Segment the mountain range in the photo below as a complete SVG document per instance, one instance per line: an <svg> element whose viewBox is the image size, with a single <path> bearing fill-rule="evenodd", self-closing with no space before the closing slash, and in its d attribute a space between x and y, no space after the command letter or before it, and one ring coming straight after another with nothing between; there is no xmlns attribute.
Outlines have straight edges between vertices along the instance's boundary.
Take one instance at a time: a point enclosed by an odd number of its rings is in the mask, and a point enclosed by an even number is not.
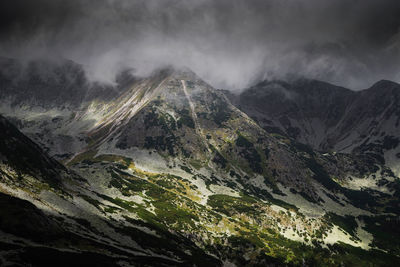
<svg viewBox="0 0 400 267"><path fill-rule="evenodd" d="M88 81L82 66L71 61L54 62L38 61L23 63L13 59L1 58L0 64L0 203L2 212L0 216L0 265L66 266L77 265L105 266L394 266L400 263L400 145L400 85L389 81L379 81L368 89L356 92L320 81L303 79L292 81L263 81L238 93L213 88L190 70L169 67L155 71L147 77L136 77L127 71L119 74L114 85L107 85Z"/></svg>

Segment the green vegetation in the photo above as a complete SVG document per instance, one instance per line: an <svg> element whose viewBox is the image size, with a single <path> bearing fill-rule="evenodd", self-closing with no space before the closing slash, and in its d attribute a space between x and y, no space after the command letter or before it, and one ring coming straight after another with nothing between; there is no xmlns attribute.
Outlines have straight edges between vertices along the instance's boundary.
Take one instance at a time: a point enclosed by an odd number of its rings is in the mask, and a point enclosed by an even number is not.
<svg viewBox="0 0 400 267"><path fill-rule="evenodd" d="M354 237L356 236L356 232L358 225L355 219L355 217L347 215L345 216L340 216L333 213L328 213L326 216L330 222L338 226Z"/></svg>
<svg viewBox="0 0 400 267"><path fill-rule="evenodd" d="M180 168L186 172L192 174L193 174L193 173L190 168L186 166L180 165Z"/></svg>
<svg viewBox="0 0 400 267"><path fill-rule="evenodd" d="M224 122L228 121L231 116L231 112L228 108L225 102L222 101L220 97L216 96L215 95L214 101L211 103L210 108L210 113L208 113L212 116L211 120L212 120L219 126L221 126Z"/></svg>
<svg viewBox="0 0 400 267"><path fill-rule="evenodd" d="M166 151L170 154L168 155L174 156L175 152L174 148L175 146L176 140L175 136L166 136L162 135L164 136L157 136L153 137L151 136L147 136L145 137L145 141L144 148L149 149L155 149L161 151Z"/></svg>
<svg viewBox="0 0 400 267"><path fill-rule="evenodd" d="M179 113L180 117L177 122L178 128L182 128L183 125L185 125L190 128L194 129L195 128L195 124L191 115L188 109L182 109Z"/></svg>
<svg viewBox="0 0 400 267"><path fill-rule="evenodd" d="M234 197L226 195L213 195L209 197L207 204L217 211L225 214L231 216L237 213L243 213L255 215L259 214L262 210L257 208L257 202L254 198L247 196L238 197Z"/></svg>
<svg viewBox="0 0 400 267"><path fill-rule="evenodd" d="M313 178L319 182L325 187L330 190L334 190L332 191L338 190L341 188L339 184L332 180L328 173L325 170L313 157L309 158L305 158L306 164L309 169L314 173L314 177Z"/></svg>
<svg viewBox="0 0 400 267"><path fill-rule="evenodd" d="M304 152L310 155L314 156L315 154L315 153L312 148L308 145L306 144L300 143L294 140L291 140L291 145L290 147L293 151L298 152L296 151L303 152Z"/></svg>
<svg viewBox="0 0 400 267"><path fill-rule="evenodd" d="M260 175L263 171L263 169L261 165L261 157L260 155L254 146L255 145L243 136L243 135L238 132L238 136L235 142L236 145L241 148L241 149L239 153L242 157L246 159L252 171L256 173L260 173Z"/></svg>
<svg viewBox="0 0 400 267"><path fill-rule="evenodd" d="M395 255L400 256L400 238L399 240L400 232L400 221L398 216L377 216L373 217L363 216L362 218L366 225L365 230L373 234L374 238L372 242L372 246L376 248L382 249L386 251L391 254Z"/></svg>
<svg viewBox="0 0 400 267"><path fill-rule="evenodd" d="M225 169L228 163L228 162L215 147L210 144L209 146L212 151L213 151L214 155L213 159L211 160L216 163L221 167Z"/></svg>

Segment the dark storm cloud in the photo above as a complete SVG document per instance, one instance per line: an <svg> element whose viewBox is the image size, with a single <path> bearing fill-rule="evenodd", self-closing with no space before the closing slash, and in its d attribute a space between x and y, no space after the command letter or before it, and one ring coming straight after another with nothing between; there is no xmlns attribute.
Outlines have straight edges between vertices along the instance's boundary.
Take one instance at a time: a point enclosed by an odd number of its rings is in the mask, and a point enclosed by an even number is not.
<svg viewBox="0 0 400 267"><path fill-rule="evenodd" d="M111 82L117 72L125 68L135 68L138 74L147 74L155 68L166 65L187 66L217 87L241 88L259 79L284 78L303 76L320 79L357 89L366 87L377 80L385 78L400 82L399 53L400 0L246 0L130 0L71 0L67 1L53 0L2 0L0 4L0 55L26 58L45 57L53 58L58 57L69 58L85 65L92 79Z"/></svg>

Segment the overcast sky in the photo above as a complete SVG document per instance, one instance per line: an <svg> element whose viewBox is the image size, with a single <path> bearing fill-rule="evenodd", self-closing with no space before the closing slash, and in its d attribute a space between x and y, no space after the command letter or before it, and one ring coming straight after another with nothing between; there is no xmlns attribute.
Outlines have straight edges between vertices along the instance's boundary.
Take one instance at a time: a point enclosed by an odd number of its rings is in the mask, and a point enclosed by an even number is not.
<svg viewBox="0 0 400 267"><path fill-rule="evenodd" d="M125 68L134 68L139 75L145 75L154 69L165 65L186 66L216 87L232 89L243 88L262 79L286 79L296 77L316 78L354 89L362 89L383 78L400 82L400 0L197 0L1 0L0 5L0 56L15 57L26 59L39 58L68 58L84 65L90 79L112 83L116 73Z"/></svg>

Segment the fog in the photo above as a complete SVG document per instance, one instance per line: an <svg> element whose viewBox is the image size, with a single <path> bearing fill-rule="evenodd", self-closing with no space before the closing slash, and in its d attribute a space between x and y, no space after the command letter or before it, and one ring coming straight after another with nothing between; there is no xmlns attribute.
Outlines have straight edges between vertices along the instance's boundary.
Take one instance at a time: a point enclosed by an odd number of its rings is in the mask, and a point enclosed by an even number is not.
<svg viewBox="0 0 400 267"><path fill-rule="evenodd" d="M233 90L238 90L264 79L291 79L301 77L318 79L357 90L366 88L382 78L400 82L399 51L400 0L334 0L214 0L91 0L83 1L39 0L35 1L21 0L2 0L0 4L0 56L28 60L40 58L56 59L70 59L83 65L90 80L113 84L116 74L122 70L131 69L137 75L146 75L155 69L169 65L189 68L215 87Z"/></svg>

